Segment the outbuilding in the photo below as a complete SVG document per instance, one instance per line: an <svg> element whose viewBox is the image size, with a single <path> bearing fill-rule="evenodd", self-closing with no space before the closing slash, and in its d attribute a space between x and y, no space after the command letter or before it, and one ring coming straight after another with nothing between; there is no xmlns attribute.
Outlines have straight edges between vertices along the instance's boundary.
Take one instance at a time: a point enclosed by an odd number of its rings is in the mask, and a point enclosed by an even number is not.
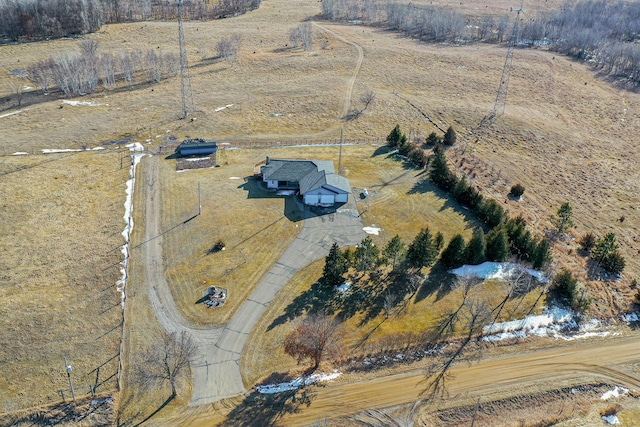
<svg viewBox="0 0 640 427"><path fill-rule="evenodd" d="M213 141L207 141L201 138L188 138L178 145L175 151L179 156L207 155L215 154L217 151L217 143Z"/></svg>

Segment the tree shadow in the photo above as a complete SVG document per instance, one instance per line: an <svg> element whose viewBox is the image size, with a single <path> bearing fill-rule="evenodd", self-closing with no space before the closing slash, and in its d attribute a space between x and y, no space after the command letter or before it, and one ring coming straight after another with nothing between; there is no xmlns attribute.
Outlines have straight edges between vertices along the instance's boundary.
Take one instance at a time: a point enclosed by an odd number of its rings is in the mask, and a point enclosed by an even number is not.
<svg viewBox="0 0 640 427"><path fill-rule="evenodd" d="M287 414L300 413L301 407L310 407L315 394L309 392L308 388L295 389L272 394L264 394L254 391L245 398L241 404L237 406L230 412L225 420L221 425L231 427L239 426L256 427L272 426L282 417Z"/></svg>
<svg viewBox="0 0 640 427"><path fill-rule="evenodd" d="M329 313L333 313L333 301L336 292L332 286L328 286L320 282L316 282L306 291L299 295L285 308L284 313L274 319L272 323L267 327L267 332L282 324L286 323L307 312L314 312L323 311Z"/></svg>
<svg viewBox="0 0 640 427"><path fill-rule="evenodd" d="M149 415L146 418L134 425L134 427L137 427L143 424L148 421L156 415L165 407L172 401L174 400L174 396L171 396L165 400L162 404Z"/></svg>
<svg viewBox="0 0 640 427"><path fill-rule="evenodd" d="M371 156L372 157L376 157L381 155L388 154L392 151L394 151L394 149L389 146L385 145L386 146L381 146L377 148Z"/></svg>
<svg viewBox="0 0 640 427"><path fill-rule="evenodd" d="M414 303L417 303L427 298L437 292L436 299L439 300L448 294L451 290L456 279L455 275L449 273L445 267L438 261L431 269L426 279L417 291Z"/></svg>

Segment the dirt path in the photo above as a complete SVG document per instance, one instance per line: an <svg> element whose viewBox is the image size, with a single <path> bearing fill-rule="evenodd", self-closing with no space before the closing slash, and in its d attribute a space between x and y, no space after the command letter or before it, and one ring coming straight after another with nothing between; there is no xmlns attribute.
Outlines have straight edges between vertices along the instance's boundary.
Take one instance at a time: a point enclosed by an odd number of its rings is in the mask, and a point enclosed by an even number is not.
<svg viewBox="0 0 640 427"><path fill-rule="evenodd" d="M314 22L315 25L322 30L332 35L339 40L354 47L356 50L358 55L355 68L354 69L353 74L349 81L345 95L342 112L341 113L340 119L346 116L349 112L352 100L353 88L363 62L364 56L363 50L361 46L341 36L325 27Z"/></svg>
<svg viewBox="0 0 640 427"><path fill-rule="evenodd" d="M510 387L517 387L521 390L528 385L539 384L542 389L551 389L562 386L561 381L568 379L591 381L603 381L640 390L640 379L636 373L626 371L616 365L640 361L640 343L636 337L612 340L607 343L599 342L586 343L572 348L559 348L480 361L471 365L461 365L454 368L448 388L450 399L481 396L489 397ZM338 384L308 389L313 396L310 407L301 408L299 413L283 416L281 425L307 425L325 419L351 415L369 408L383 408L413 402L421 399L420 392L425 388L423 370L359 382Z"/></svg>
<svg viewBox="0 0 640 427"><path fill-rule="evenodd" d="M160 157L146 157L144 176L147 188L145 228L145 243L141 246L145 268L145 285L151 306L160 325L169 333L187 331L198 344L199 354L191 362L193 378L193 392L189 405L198 405L210 403L226 397L242 394L246 391L241 377L239 363L241 353L249 334L268 305L283 286L302 268L327 254L331 245L336 242L342 246L356 244L364 238L361 221L353 200L335 212L317 216L306 211L303 228L297 238L258 285L248 299L224 328L204 327L190 323L179 313L164 275L162 251L162 232L160 224L162 202L160 188L159 165Z"/></svg>

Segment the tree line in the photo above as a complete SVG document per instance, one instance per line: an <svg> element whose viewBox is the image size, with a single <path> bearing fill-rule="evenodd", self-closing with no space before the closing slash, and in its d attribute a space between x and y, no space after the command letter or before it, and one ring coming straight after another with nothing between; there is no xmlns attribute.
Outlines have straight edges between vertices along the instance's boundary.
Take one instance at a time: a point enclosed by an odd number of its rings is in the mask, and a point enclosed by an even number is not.
<svg viewBox="0 0 640 427"><path fill-rule="evenodd" d="M640 3L634 2L595 0L583 0L576 2L567 2L559 10L520 18L518 47L546 47L551 50L585 61L605 74L615 76L639 85L640 79ZM505 14L498 18L487 16L467 16L444 7L422 6L396 2L383 3L372 0L322 0L322 15L326 20L358 22L399 32L426 42L462 44L476 42L501 43L510 40L515 16Z"/></svg>
<svg viewBox="0 0 640 427"><path fill-rule="evenodd" d="M177 18L177 7L164 1L139 0L0 0L0 35L14 41L23 39L32 40L39 40L81 35L97 31L103 24L152 20L169 20ZM192 20L214 19L241 14L259 8L260 0L221 0L217 2L208 2L204 0L186 1L181 6L183 19Z"/></svg>
<svg viewBox="0 0 640 427"><path fill-rule="evenodd" d="M131 51L121 51L118 55L108 52L98 53L98 42L92 39L81 40L78 52L58 54L27 67L27 78L46 95L55 88L59 90L66 96L75 96L94 92L100 86L107 90L111 90L121 86L132 86L136 84L157 83L176 74L179 70L179 61L176 55L172 53L158 53L155 49L150 49L145 52L139 50Z"/></svg>

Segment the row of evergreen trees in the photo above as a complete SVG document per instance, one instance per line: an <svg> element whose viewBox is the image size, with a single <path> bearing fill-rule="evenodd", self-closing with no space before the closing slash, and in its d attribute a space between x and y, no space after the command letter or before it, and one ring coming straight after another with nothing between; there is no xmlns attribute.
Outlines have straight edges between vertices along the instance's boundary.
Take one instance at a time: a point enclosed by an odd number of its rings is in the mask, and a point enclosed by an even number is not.
<svg viewBox="0 0 640 427"><path fill-rule="evenodd" d="M486 260L495 261L504 261L511 253L526 262L531 262L536 269L544 267L551 259L550 245L547 239L534 236L526 228L526 220L520 216L516 218L510 218L506 211L495 200L483 197L479 190L470 184L463 175L461 179L450 169L445 152L444 145L454 145L456 138L455 130L450 126L444 136L440 138L434 132L427 138L427 142L433 142L434 146L432 155L429 161L429 178L438 187L449 194L461 205L468 208L490 229L485 238ZM448 267L453 268L466 263L475 264L468 261L468 250L463 244L463 238L459 235L454 238L443 254L443 264ZM406 139L397 124L387 138L389 145L395 147L406 145ZM485 260L481 255L475 263L479 263Z"/></svg>

